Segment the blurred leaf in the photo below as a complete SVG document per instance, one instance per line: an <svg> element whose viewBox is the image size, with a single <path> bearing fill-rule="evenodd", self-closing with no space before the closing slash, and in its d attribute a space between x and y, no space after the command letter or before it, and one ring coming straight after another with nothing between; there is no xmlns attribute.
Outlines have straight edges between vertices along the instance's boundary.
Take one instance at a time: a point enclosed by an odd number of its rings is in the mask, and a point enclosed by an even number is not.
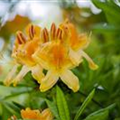
<svg viewBox="0 0 120 120"><path fill-rule="evenodd" d="M95 89L92 90L92 91L85 100L77 112L75 116L74 120L78 120L83 111L92 99L95 92Z"/></svg>
<svg viewBox="0 0 120 120"><path fill-rule="evenodd" d="M19 112L20 110L17 106L12 103L3 102L2 105L2 118L3 120L7 120L9 118L13 115L19 116Z"/></svg>
<svg viewBox="0 0 120 120"><path fill-rule="evenodd" d="M108 119L109 111L110 110L114 108L115 106L115 104L113 104L103 109L96 111L85 118L84 120L107 120Z"/></svg>
<svg viewBox="0 0 120 120"><path fill-rule="evenodd" d="M60 120L59 113L58 115L58 110L55 104L52 102L48 100L46 100L46 102L48 106L53 114L57 119L58 120Z"/></svg>
<svg viewBox="0 0 120 120"><path fill-rule="evenodd" d="M56 92L57 96L56 94L57 105L59 113L61 120L70 120L70 116L68 107L64 94L61 89L57 86L56 88Z"/></svg>
<svg viewBox="0 0 120 120"><path fill-rule="evenodd" d="M106 111L102 111L97 114L98 113L94 113L87 117L85 120L107 120L108 118L108 112L109 114L108 110L104 110ZM97 112L98 112L98 111L97 110Z"/></svg>
<svg viewBox="0 0 120 120"><path fill-rule="evenodd" d="M2 120L6 120L12 115L11 111L8 110L4 104L2 104Z"/></svg>
<svg viewBox="0 0 120 120"><path fill-rule="evenodd" d="M24 89L21 91L17 91L12 94L9 95L4 97L3 99L2 97L2 100L6 100L10 98L18 96L22 94L28 93L32 91L32 89L26 88L28 89Z"/></svg>
<svg viewBox="0 0 120 120"><path fill-rule="evenodd" d="M22 109L25 108L24 106L18 103L13 101L12 103L19 108L20 111Z"/></svg>
<svg viewBox="0 0 120 120"><path fill-rule="evenodd" d="M120 7L114 4L113 3L115 2L110 2L106 0L103 2L102 2L99 0L92 0L93 3L99 8L103 10L109 23L116 25L120 25L120 18L119 16L120 12Z"/></svg>
<svg viewBox="0 0 120 120"><path fill-rule="evenodd" d="M93 25L92 29L96 32L100 33L104 33L107 32L114 33L112 32L117 33L115 32L119 33L120 29L120 27L117 27L112 25L108 25L103 23L98 23L100 24Z"/></svg>

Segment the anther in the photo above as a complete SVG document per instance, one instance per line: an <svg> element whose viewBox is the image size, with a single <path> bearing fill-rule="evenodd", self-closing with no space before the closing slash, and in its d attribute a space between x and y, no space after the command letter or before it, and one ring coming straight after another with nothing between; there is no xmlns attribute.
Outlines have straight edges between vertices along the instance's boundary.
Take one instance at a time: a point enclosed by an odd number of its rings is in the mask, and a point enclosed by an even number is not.
<svg viewBox="0 0 120 120"><path fill-rule="evenodd" d="M54 39L55 37L56 31L56 27L54 23L52 23L50 33L51 31L51 35Z"/></svg>
<svg viewBox="0 0 120 120"><path fill-rule="evenodd" d="M30 39L33 39L35 32L34 25L31 24L31 25L29 29L29 33Z"/></svg>
<svg viewBox="0 0 120 120"><path fill-rule="evenodd" d="M43 29L43 34L44 42L47 42L49 38L49 36L48 32L46 28Z"/></svg>
<svg viewBox="0 0 120 120"><path fill-rule="evenodd" d="M62 39L62 31L59 27L57 31L57 37L58 39Z"/></svg>
<svg viewBox="0 0 120 120"><path fill-rule="evenodd" d="M22 32L20 31L18 31L17 34L17 39L19 44L22 44L26 42L26 40Z"/></svg>

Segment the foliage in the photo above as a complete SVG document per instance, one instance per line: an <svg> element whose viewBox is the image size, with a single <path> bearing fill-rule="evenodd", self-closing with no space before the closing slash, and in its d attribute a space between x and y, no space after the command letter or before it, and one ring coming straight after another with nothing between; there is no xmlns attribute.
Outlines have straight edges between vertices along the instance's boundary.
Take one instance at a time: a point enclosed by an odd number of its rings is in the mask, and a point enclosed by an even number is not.
<svg viewBox="0 0 120 120"><path fill-rule="evenodd" d="M90 10L86 11L92 15L87 18L84 18L84 21L78 21L80 18L79 14L82 13L81 8L76 8L77 3L71 3L76 5L72 8L70 4L65 5L64 0L63 2L65 6L62 6L63 14L69 16L75 12L75 18L73 19L74 23L77 21L76 25L78 25L78 29L84 31L86 28L88 31L92 31L92 38L90 46L87 50L88 53L95 58L94 61L99 65L99 69L96 71L89 70L87 62L85 61L76 68L72 70L79 78L80 82L80 90L76 93L74 93L69 89L60 81L53 88L46 92L40 92L38 83L32 77L30 72L24 77L24 81L22 81L19 85L15 87L11 86L7 87L2 84L3 79L0 77L1 82L0 83L0 120L7 120L10 116L15 115L20 119L20 110L29 107L33 109L43 109L49 107L54 116L54 120L114 120L120 120L120 76L119 78L120 72L120 47L119 49L120 43L120 16L119 18L120 11L120 7L117 3L112 0L103 0L105 1L97 0L92 0L93 4L98 8L102 10L99 14L96 15L92 14ZM3 37L9 37L14 33L9 33L9 36L4 36L7 34L0 34ZM82 25L85 28L81 28ZM68 11L67 6L69 9Z"/></svg>

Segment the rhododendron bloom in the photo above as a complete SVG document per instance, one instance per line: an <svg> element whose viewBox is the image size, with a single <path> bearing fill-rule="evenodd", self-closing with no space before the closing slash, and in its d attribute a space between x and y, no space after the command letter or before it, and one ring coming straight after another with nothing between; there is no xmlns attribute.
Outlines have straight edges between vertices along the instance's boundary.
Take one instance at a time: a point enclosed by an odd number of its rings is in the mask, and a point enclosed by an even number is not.
<svg viewBox="0 0 120 120"><path fill-rule="evenodd" d="M88 62L90 67L90 68L94 70L98 68L98 67L93 61L84 51L85 48L89 45L90 41L86 34L78 34L76 29L74 25L67 20L62 23L57 28L55 24L53 23L49 32L45 27L42 31L40 27L32 25L29 25L26 30L27 37L25 37L21 31L17 32L17 36L13 49L12 56L15 60L17 64L15 65L8 75L5 81L5 84L8 85L12 83L15 85L30 71L31 71L32 75L40 84L40 90L43 92L48 90L54 86L57 82L58 80L62 80L67 86L75 92L76 92L80 89L79 80L72 72L71 69L75 68L76 67L82 62L84 57ZM14 79L15 74L19 65L23 66L18 74ZM47 74L45 76L43 73L43 69L47 70Z"/></svg>
<svg viewBox="0 0 120 120"><path fill-rule="evenodd" d="M59 79L59 78L71 89L75 92L79 90L79 81L77 77L71 72L71 69L74 68L79 65L82 61L82 59L83 57L87 59L89 63L91 69L97 69L97 66L92 60L83 50L89 43L89 41L86 35L82 34L78 35L74 25L70 23L67 21L66 21L61 24L60 24L58 28L57 29L54 23L53 23L51 27L51 29L48 36L47 37L49 42L48 42L41 47L33 54L33 58L45 69L49 71L47 72L46 76L41 80L40 90L42 91L45 91L49 89L55 85L55 84Z"/></svg>
<svg viewBox="0 0 120 120"><path fill-rule="evenodd" d="M46 108L46 109L42 111L38 110L33 110L29 108L24 109L26 110L21 110L21 115L22 119L36 120L53 120L53 118L54 118L52 113L51 112L49 108ZM17 120L17 117L16 116L12 116L12 117L7 120Z"/></svg>
<svg viewBox="0 0 120 120"><path fill-rule="evenodd" d="M42 42L41 40L40 42L40 34L41 30L40 27L32 25L29 25L26 30L27 37L24 36L22 32L19 31L18 30L17 35L13 48L12 56L15 60L15 65L8 75L5 81L3 82L7 85L10 85L12 82L15 86L30 70L32 72L32 76L40 82L41 78L45 75L42 73L42 69L40 65L36 64L37 63L33 60L32 55L36 50ZM15 76L17 69L19 65L23 65L22 69L20 71L16 77Z"/></svg>
<svg viewBox="0 0 120 120"><path fill-rule="evenodd" d="M51 30L49 34L50 37L48 38L49 40L49 42L45 44L38 49L33 56L33 57L44 69L48 70L47 74L46 75L41 81L40 89L41 91L45 91L49 89L54 86L57 81L58 81L60 77L62 81L71 89L75 92L79 90L79 81L77 77L72 73L70 69L74 68L75 66L70 59L69 54L69 50L67 46L62 40L63 36L62 35L62 31L58 28L57 30L54 24L51 26Z"/></svg>
<svg viewBox="0 0 120 120"><path fill-rule="evenodd" d="M88 61L89 65L90 68L94 70L98 68L98 67L92 60L83 50L88 46L90 42L90 38L87 37L87 35L82 33L83 34L78 34L76 29L74 25L67 20L66 20L62 23L61 23L59 27L62 29L65 34L69 36L68 39L64 40L65 42L66 40L69 45L70 51L69 53L70 57L74 64L79 64L81 62L81 58L83 58L83 57Z"/></svg>
<svg viewBox="0 0 120 120"><path fill-rule="evenodd" d="M38 110L32 110L29 108L24 109L26 110L21 110L21 115L23 119L28 119L41 120L53 120L53 116L50 110L49 108L48 110L48 108L44 110L41 112Z"/></svg>

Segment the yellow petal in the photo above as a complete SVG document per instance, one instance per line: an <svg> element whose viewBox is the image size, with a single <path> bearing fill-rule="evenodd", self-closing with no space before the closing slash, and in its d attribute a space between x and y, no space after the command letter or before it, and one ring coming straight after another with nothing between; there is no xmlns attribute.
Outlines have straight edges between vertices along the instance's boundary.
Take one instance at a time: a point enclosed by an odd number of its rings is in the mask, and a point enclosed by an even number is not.
<svg viewBox="0 0 120 120"><path fill-rule="evenodd" d="M31 68L33 78L37 80L39 84L40 82L41 84L41 80L44 76L42 67L39 65L35 65L37 66L32 67L32 70Z"/></svg>
<svg viewBox="0 0 120 120"><path fill-rule="evenodd" d="M49 108L45 109L44 111L42 111L41 115L44 120L53 120L53 115Z"/></svg>
<svg viewBox="0 0 120 120"><path fill-rule="evenodd" d="M89 36L88 36L85 34L80 34L78 38L78 47L79 45L78 49L83 49L87 48L90 43L91 39L90 41L91 34L91 32Z"/></svg>
<svg viewBox="0 0 120 120"><path fill-rule="evenodd" d="M48 49L44 49L44 45L43 48L40 47L40 48L37 49L36 52L32 55L32 58L34 59L34 61L42 66L44 69L47 69L47 70L50 69L50 67L48 62L48 56L46 55L46 53ZM41 52L45 52L41 54ZM44 50L43 49L44 49Z"/></svg>
<svg viewBox="0 0 120 120"><path fill-rule="evenodd" d="M37 120L40 120L40 111L38 110L31 110L30 108L26 108L24 111L22 108L21 113L21 115L23 119Z"/></svg>
<svg viewBox="0 0 120 120"><path fill-rule="evenodd" d="M77 92L78 91L80 86L79 85L79 79L69 70L67 70L63 72L60 76L61 80L71 89L75 92Z"/></svg>
<svg viewBox="0 0 120 120"><path fill-rule="evenodd" d="M93 61L85 52L81 50L80 52L79 50L79 54L83 56L88 62L89 63L89 67L93 70L94 70L98 69L98 65L96 65Z"/></svg>
<svg viewBox="0 0 120 120"><path fill-rule="evenodd" d="M18 74L14 79L13 81L13 85L16 86L18 82L20 82L23 78L30 70L31 69L26 66L23 66L19 73Z"/></svg>
<svg viewBox="0 0 120 120"><path fill-rule="evenodd" d="M69 55L71 60L75 66L78 66L82 61L82 59L81 55L80 55L76 52L71 49L70 50Z"/></svg>
<svg viewBox="0 0 120 120"><path fill-rule="evenodd" d="M19 65L17 63L13 68L8 74L5 80L4 79L4 83L7 87L8 86L13 82L13 78L15 75L17 71L17 69Z"/></svg>
<svg viewBox="0 0 120 120"><path fill-rule="evenodd" d="M53 71L48 71L47 75L42 79L40 87L41 92L42 92L46 91L54 86L58 79L59 78L57 74Z"/></svg>

